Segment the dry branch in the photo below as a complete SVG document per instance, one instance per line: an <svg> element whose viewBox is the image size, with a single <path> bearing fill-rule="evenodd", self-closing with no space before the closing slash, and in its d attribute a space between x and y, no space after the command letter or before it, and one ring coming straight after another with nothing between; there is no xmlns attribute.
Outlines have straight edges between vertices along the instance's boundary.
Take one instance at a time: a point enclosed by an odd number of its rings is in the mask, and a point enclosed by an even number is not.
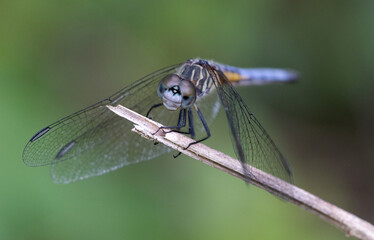
<svg viewBox="0 0 374 240"><path fill-rule="evenodd" d="M293 203L317 215L326 221L339 228L348 236L353 236L362 239L369 240L374 240L374 226L352 214L309 193L304 190L255 168L248 166L252 174L249 179L252 184ZM118 104L118 107L106 106L111 110L121 117L125 118L134 123L134 127L133 131L150 140L162 143L182 153L243 180L248 181L248 177L243 170L243 166L239 161L224 154L208 147L202 144L195 144L186 149L185 148L188 144L194 141L182 134L171 132L166 134L161 130L154 134L162 125L147 118Z"/></svg>

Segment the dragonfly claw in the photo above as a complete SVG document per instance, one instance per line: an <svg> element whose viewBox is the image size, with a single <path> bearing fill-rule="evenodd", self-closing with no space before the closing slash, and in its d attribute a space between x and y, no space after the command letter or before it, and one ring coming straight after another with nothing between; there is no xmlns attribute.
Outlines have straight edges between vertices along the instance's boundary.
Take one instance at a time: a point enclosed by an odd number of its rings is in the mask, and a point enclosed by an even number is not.
<svg viewBox="0 0 374 240"><path fill-rule="evenodd" d="M181 154L181 152L179 152L175 155L172 156L175 158L176 158L180 156Z"/></svg>

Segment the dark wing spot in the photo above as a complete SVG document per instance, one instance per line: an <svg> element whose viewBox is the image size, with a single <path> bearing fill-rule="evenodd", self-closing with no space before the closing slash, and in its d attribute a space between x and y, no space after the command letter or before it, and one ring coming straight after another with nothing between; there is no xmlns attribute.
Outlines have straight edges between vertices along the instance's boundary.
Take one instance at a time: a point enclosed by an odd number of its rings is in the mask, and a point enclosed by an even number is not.
<svg viewBox="0 0 374 240"><path fill-rule="evenodd" d="M50 129L49 127L46 127L36 133L30 140L30 142L32 142L38 139L48 132Z"/></svg>
<svg viewBox="0 0 374 240"><path fill-rule="evenodd" d="M64 156L67 152L73 148L76 143L75 141L72 141L70 142L63 147L58 153L56 156L57 160L58 159Z"/></svg>

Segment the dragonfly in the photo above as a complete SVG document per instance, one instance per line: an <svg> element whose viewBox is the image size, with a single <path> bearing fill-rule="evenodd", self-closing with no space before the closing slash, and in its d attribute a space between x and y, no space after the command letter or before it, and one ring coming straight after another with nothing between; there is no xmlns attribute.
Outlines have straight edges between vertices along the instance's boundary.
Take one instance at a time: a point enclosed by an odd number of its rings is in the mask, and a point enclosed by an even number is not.
<svg viewBox="0 0 374 240"><path fill-rule="evenodd" d="M222 64L213 61L196 58L184 62L160 69L140 79L107 98L93 105L83 109L59 120L38 131L28 142L23 152L23 162L29 166L40 166L51 165L51 178L56 183L68 183L104 174L124 166L152 159L172 151L162 144L155 144L131 132L132 123L118 116L106 107L121 105L163 124L163 128L189 135L196 140L192 144L204 141L211 136L210 125L217 115L221 106L225 110L230 130L232 143L239 161L244 165L248 164L287 181L292 183L292 174L290 166L266 131L252 113L236 90L237 86L257 85L292 82L298 79L298 73L292 70L273 68L243 68Z"/></svg>

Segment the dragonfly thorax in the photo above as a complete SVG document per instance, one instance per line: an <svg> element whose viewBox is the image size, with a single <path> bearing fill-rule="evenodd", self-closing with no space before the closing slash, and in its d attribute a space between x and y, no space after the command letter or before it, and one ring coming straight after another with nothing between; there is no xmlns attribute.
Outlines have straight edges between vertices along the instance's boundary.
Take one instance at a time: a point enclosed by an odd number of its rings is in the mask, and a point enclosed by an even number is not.
<svg viewBox="0 0 374 240"><path fill-rule="evenodd" d="M205 61L203 61L199 59L190 59L185 63L177 70L177 74L184 80L188 80L193 83L197 90L197 98L199 98L206 94L208 94L212 88L213 82L210 76L209 72L206 67L204 67L203 63L208 63Z"/></svg>
<svg viewBox="0 0 374 240"><path fill-rule="evenodd" d="M165 107L169 110L176 110L180 107L184 109L189 108L195 103L196 97L196 89L193 83L187 80L182 80L178 75L174 74L168 75L160 81L157 91L158 95L162 100Z"/></svg>

